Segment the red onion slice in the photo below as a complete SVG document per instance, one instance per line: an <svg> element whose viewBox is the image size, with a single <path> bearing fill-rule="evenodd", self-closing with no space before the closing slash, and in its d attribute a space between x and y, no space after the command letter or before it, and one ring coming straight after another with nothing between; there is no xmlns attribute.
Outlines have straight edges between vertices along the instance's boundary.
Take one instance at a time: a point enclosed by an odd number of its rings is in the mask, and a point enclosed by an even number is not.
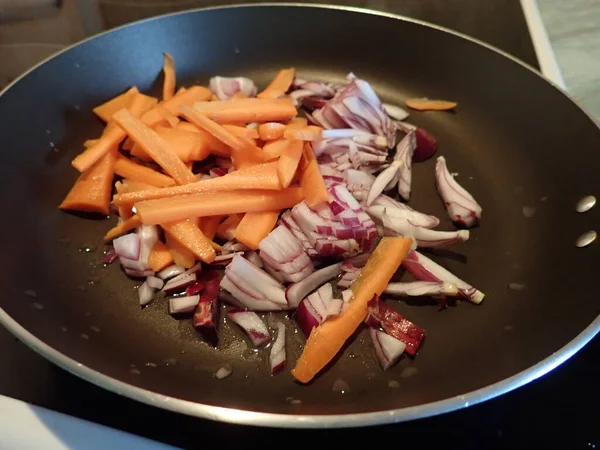
<svg viewBox="0 0 600 450"><path fill-rule="evenodd" d="M308 339L312 330L320 325L325 319L318 311L309 299L310 298L305 298L300 304L296 310L294 318L301 330Z"/></svg>
<svg viewBox="0 0 600 450"><path fill-rule="evenodd" d="M409 113L405 110L399 106L387 103L383 103L383 106L386 112L391 118L395 120L402 121L409 117Z"/></svg>
<svg viewBox="0 0 600 450"><path fill-rule="evenodd" d="M137 261L140 255L141 242L139 236L134 233L130 233L124 235L117 238L113 241L113 246L116 253L119 257L124 258L131 260Z"/></svg>
<svg viewBox="0 0 600 450"><path fill-rule="evenodd" d="M454 283L458 287L459 293L459 297L466 299L477 304L481 303L485 296L485 294L462 280L441 266L417 251L412 251L407 254L401 265L412 275L419 280L423 281L444 282Z"/></svg>
<svg viewBox="0 0 600 450"><path fill-rule="evenodd" d="M124 268L124 271L128 276L136 278L144 278L155 275L155 273L151 270L139 270L127 268Z"/></svg>
<svg viewBox="0 0 600 450"><path fill-rule="evenodd" d="M245 258L253 264L258 267L261 268L263 267L263 264L258 252L255 251L245 252Z"/></svg>
<svg viewBox="0 0 600 450"><path fill-rule="evenodd" d="M139 286L138 290L139 300L140 306L144 306L148 304L153 300L154 296L154 290L149 286L147 282L144 282L143 284Z"/></svg>
<svg viewBox="0 0 600 450"><path fill-rule="evenodd" d="M444 157L440 156L437 160L436 167L436 182L438 191L446 207L447 212L452 221L462 226L469 227L474 226L481 217L482 209L470 193L467 192L463 187L459 185L449 171Z"/></svg>
<svg viewBox="0 0 600 450"><path fill-rule="evenodd" d="M396 178L404 163L398 160L394 160L392 164L380 173L375 180L370 189L367 197L366 204L369 207L373 202L386 188L391 181Z"/></svg>
<svg viewBox="0 0 600 450"><path fill-rule="evenodd" d="M216 95L219 100L227 100L232 98L236 93L241 93L248 97L255 97L257 90L252 80L242 77L223 77L217 76L210 79L209 84L210 90Z"/></svg>
<svg viewBox="0 0 600 450"><path fill-rule="evenodd" d="M328 317L331 316L338 315L342 314L342 312L344 304L343 300L339 299L332 299L328 305L327 308L327 313Z"/></svg>
<svg viewBox="0 0 600 450"><path fill-rule="evenodd" d="M184 273L178 276L167 281L161 291L167 294L176 292L180 292L184 290L189 285L193 283L197 280L197 273L192 273L188 274L184 272Z"/></svg>
<svg viewBox="0 0 600 450"><path fill-rule="evenodd" d="M110 264L114 262L119 257L113 247L110 247L106 252L103 257L102 260L103 264L109 265Z"/></svg>
<svg viewBox="0 0 600 450"><path fill-rule="evenodd" d="M255 292L258 296L262 295L265 299L273 302L285 307L287 304L285 292L282 285L268 274L239 255L235 255L231 263L227 266L226 273L236 284L240 285L233 277L243 280L244 289Z"/></svg>
<svg viewBox="0 0 600 450"><path fill-rule="evenodd" d="M378 200L374 203L381 203L370 206L365 211L372 217L382 220L384 211L392 222L399 221L409 221L412 225L424 228L434 228L439 225L439 221L436 217L424 214L408 208L399 207L393 204L384 204Z"/></svg>
<svg viewBox="0 0 600 450"><path fill-rule="evenodd" d="M150 276L146 279L146 283L153 289L157 290L162 289L164 285L164 281L161 279L154 276Z"/></svg>
<svg viewBox="0 0 600 450"><path fill-rule="evenodd" d="M375 177L363 171L351 169L346 170L346 177L348 185L358 185L362 186L367 189L371 187L375 181Z"/></svg>
<svg viewBox="0 0 600 450"><path fill-rule="evenodd" d="M368 311L369 315L368 320L369 327L378 322L386 332L386 333L403 342L406 346L405 351L412 356L415 356L422 341L425 334L425 330L412 323L397 312L391 308L387 306L376 295L368 302Z"/></svg>
<svg viewBox="0 0 600 450"><path fill-rule="evenodd" d="M220 284L219 274L215 271L210 271L202 275L202 281L206 285L195 308L193 319L193 324L196 329L201 332L207 343L216 348L218 344L218 336L217 332L219 308L218 299Z"/></svg>
<svg viewBox="0 0 600 450"><path fill-rule="evenodd" d="M224 276L221 280L220 287L228 292L221 292L220 297L222 300L230 304L239 308L246 308L253 311L281 311L283 307L267 300L252 297L250 294L244 291L235 284L231 280L228 276Z"/></svg>
<svg viewBox="0 0 600 450"><path fill-rule="evenodd" d="M300 304L301 300L307 296L307 294L316 289L321 285L334 278L340 274L342 263L337 263L316 271L301 281L289 285L285 292L288 304L291 308L295 308Z"/></svg>
<svg viewBox="0 0 600 450"><path fill-rule="evenodd" d="M354 294L353 293L351 289L345 289L345 290L341 292L343 302L347 303L348 302L352 299Z"/></svg>
<svg viewBox="0 0 600 450"><path fill-rule="evenodd" d="M158 272L157 276L162 279L165 280L172 278L185 272L186 270L185 268L174 264Z"/></svg>
<svg viewBox="0 0 600 450"><path fill-rule="evenodd" d="M168 299L168 306L169 314L173 315L180 314L185 314L194 312L195 309L198 304L200 299L200 295L191 295L193 296L176 297L172 297Z"/></svg>
<svg viewBox="0 0 600 450"><path fill-rule="evenodd" d="M152 226L142 225L136 229L136 233L140 239L140 252L138 260L143 265L145 269L149 269L148 259L151 251L153 247L158 240L159 236L159 231L157 226Z"/></svg>
<svg viewBox="0 0 600 450"><path fill-rule="evenodd" d="M458 288L455 283L447 282L419 281L415 282L407 282L389 283L384 292L384 293L397 296L436 296L440 295L447 296L458 296Z"/></svg>
<svg viewBox="0 0 600 450"><path fill-rule="evenodd" d="M200 280L196 280L190 284L186 287L185 292L187 296L192 296L198 294L204 290L206 286L204 282Z"/></svg>
<svg viewBox="0 0 600 450"><path fill-rule="evenodd" d="M313 272L314 268L310 259L304 250L301 243L297 240L293 233L284 225L280 225L269 233L269 235L260 242L260 258L265 264L278 273L284 281L296 282Z"/></svg>
<svg viewBox="0 0 600 450"><path fill-rule="evenodd" d="M244 252L250 250L246 245L235 241L231 240L222 245L224 251L231 252Z"/></svg>
<svg viewBox="0 0 600 450"><path fill-rule="evenodd" d="M412 175L412 161L414 152L416 148L416 141L415 132L411 130L399 143L396 149L396 153L394 157L394 161L399 161L402 163L398 172L398 191L400 196L407 201L410 199Z"/></svg>
<svg viewBox="0 0 600 450"><path fill-rule="evenodd" d="M243 329L254 346L257 347L269 341L271 337L267 327L258 315L254 312L237 309L232 309L227 311L227 318L231 321L239 326Z"/></svg>
<svg viewBox="0 0 600 450"><path fill-rule="evenodd" d="M286 332L284 323L278 322L277 325L277 336L273 344L269 357L269 361L272 375L277 373L282 370L285 364L286 360L285 337Z"/></svg>
<svg viewBox="0 0 600 450"><path fill-rule="evenodd" d="M400 340L382 331L370 327L369 332L377 357L382 369L386 370L395 364L405 350L406 344Z"/></svg>

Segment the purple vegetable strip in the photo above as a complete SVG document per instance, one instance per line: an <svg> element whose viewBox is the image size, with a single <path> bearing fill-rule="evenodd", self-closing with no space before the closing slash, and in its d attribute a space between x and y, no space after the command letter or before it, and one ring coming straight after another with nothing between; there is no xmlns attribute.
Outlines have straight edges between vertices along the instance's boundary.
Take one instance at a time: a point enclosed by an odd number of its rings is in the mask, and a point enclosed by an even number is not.
<svg viewBox="0 0 600 450"><path fill-rule="evenodd" d="M479 304L484 299L485 294L462 280L441 266L417 251L412 251L407 254L401 265L412 275L417 279L422 281L445 282L455 283L458 288L459 292L459 297L466 299L474 303Z"/></svg>
<svg viewBox="0 0 600 450"><path fill-rule="evenodd" d="M458 184L448 170L445 158L441 156L437 158L436 169L436 182L438 191L444 202L448 214L452 221L463 226L468 227L474 226L481 217L482 209L480 205L476 202L472 195L467 192L463 187Z"/></svg>
<svg viewBox="0 0 600 450"><path fill-rule="evenodd" d="M194 312L193 323L194 327L200 331L208 343L215 347L218 345L218 336L217 331L219 307L218 303L219 285L219 274L215 271L210 271L202 275L202 280L205 286Z"/></svg>

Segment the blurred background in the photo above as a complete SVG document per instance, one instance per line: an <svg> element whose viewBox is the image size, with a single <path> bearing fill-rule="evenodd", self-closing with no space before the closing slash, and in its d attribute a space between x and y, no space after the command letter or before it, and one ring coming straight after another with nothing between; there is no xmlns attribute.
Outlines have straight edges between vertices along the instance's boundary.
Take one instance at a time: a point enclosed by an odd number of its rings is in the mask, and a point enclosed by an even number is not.
<svg viewBox="0 0 600 450"><path fill-rule="evenodd" d="M245 2L231 0L0 0L0 89L32 65L64 47L93 34L137 20L171 12L194 8ZM569 91L586 106L596 117L600 119L600 0L537 0L541 17L549 36L552 47ZM332 3L376 9L428 20L472 35L480 33L476 36L502 48L509 49L499 40L510 39L511 27L505 26L505 35L493 33L494 25L480 18L490 14L490 10L503 8L512 3L535 3L535 0L345 0ZM306 3L328 3L323 0L302 0ZM503 25L497 22L496 28ZM256 0L251 3L262 3Z"/></svg>

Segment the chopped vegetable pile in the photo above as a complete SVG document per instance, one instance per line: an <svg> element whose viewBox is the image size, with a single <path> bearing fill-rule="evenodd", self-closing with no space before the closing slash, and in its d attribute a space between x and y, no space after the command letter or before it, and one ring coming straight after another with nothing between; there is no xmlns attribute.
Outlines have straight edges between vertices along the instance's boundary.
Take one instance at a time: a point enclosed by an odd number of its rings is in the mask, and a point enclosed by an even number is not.
<svg viewBox="0 0 600 450"><path fill-rule="evenodd" d="M302 80L292 68L281 70L266 88L260 92L250 78L213 77L206 86L176 87L175 60L164 53L162 100L142 94L136 87L93 109L106 126L102 135L87 142L72 164L81 174L59 208L119 216L117 225L103 237L110 246L103 259L107 265L118 259L127 276L144 282L138 287L140 306L152 303L160 290L172 316L193 316L193 324L208 344L217 347L220 304L230 305L224 315L243 332L252 347L268 346L270 370L274 375L286 365L286 323L278 320L270 329L263 320L269 312L294 310L293 321L308 339L291 373L299 382L309 383L335 356L361 325L369 328L375 355L385 371L405 353L414 358L426 332L383 302L380 297L431 296L444 306L449 296L480 303L485 295L418 251L418 248L443 247L469 239L468 228L478 224L483 209L449 172L445 157L438 157L433 179L450 218L460 230L436 231L440 219L407 206L411 196L412 164L428 159L439 149L436 139L426 131L405 121L409 113L396 105L383 104L369 83L351 74L341 84ZM442 111L458 107L454 102L422 98L406 100L409 109ZM409 282L390 282L401 265L416 279ZM220 379L232 373L230 367L215 374Z"/></svg>

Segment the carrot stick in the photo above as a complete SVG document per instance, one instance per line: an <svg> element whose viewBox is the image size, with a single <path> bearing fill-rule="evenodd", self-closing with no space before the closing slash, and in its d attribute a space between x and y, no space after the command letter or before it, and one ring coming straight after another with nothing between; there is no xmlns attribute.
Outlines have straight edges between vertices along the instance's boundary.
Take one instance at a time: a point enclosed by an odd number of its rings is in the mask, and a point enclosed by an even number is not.
<svg viewBox="0 0 600 450"><path fill-rule="evenodd" d="M251 139L259 139L259 134L256 129L248 128L244 126L240 126L228 124L224 124L223 127L237 137L241 137Z"/></svg>
<svg viewBox="0 0 600 450"><path fill-rule="evenodd" d="M278 161L277 170L280 183L285 188L290 185L297 171L298 166L303 153L303 145L302 141L290 141L289 145L284 150Z"/></svg>
<svg viewBox="0 0 600 450"><path fill-rule="evenodd" d="M283 96L289 89L293 82L295 75L295 68L290 68L288 69L284 69L279 72L266 89L257 95L258 98L263 98L274 99Z"/></svg>
<svg viewBox="0 0 600 450"><path fill-rule="evenodd" d="M212 94L210 90L201 86L192 86L182 93L162 102L161 105L175 115L179 115L179 108L183 105L191 105L196 102L200 102L208 100Z"/></svg>
<svg viewBox="0 0 600 450"><path fill-rule="evenodd" d="M256 122L260 123L276 121L283 121L291 119L297 115L297 110L290 99L265 99L249 98L247 99L236 99L214 102L199 102L194 104L194 109L218 123L234 124L235 123L249 123Z"/></svg>
<svg viewBox="0 0 600 450"><path fill-rule="evenodd" d="M73 159L72 164L76 169L82 172L90 167L104 155L121 142L127 135L121 127L113 126L101 136L96 144L90 147ZM129 109L123 109L133 116L138 117L143 113L147 103L146 99L139 93L133 100ZM108 123L107 128L112 124Z"/></svg>
<svg viewBox="0 0 600 450"><path fill-rule="evenodd" d="M241 91L236 93L235 93L232 98L235 99L244 99L249 97L243 93Z"/></svg>
<svg viewBox="0 0 600 450"><path fill-rule="evenodd" d="M267 122L269 123L259 124L258 131L260 139L267 141L278 139L283 137L283 135L287 127L283 124L275 122Z"/></svg>
<svg viewBox="0 0 600 450"><path fill-rule="evenodd" d="M300 181L304 194L306 200L309 206L315 206L320 203L329 201L329 194L326 187L321 173L318 166L317 160L310 144L306 143L304 146L303 156L307 161L307 163L303 170Z"/></svg>
<svg viewBox="0 0 600 450"><path fill-rule="evenodd" d="M117 156L117 147L115 146L107 153L102 158L81 174L59 207L64 210L76 210L88 212L95 212L107 215L109 212L109 206L116 160Z"/></svg>
<svg viewBox="0 0 600 450"><path fill-rule="evenodd" d="M237 227L241 221L244 216L243 214L233 214L228 217L217 227L216 236L226 241L232 240L234 236Z"/></svg>
<svg viewBox="0 0 600 450"><path fill-rule="evenodd" d="M230 148L222 142L204 130L191 123L183 121L180 121L176 128L187 131L194 132L201 135L204 143L203 145L210 149L210 153L223 157L230 157ZM196 157L197 155L191 154L192 158L195 160L201 160Z"/></svg>
<svg viewBox="0 0 600 450"><path fill-rule="evenodd" d="M167 267L171 265L174 261L169 249L166 244L159 240L153 246L148 257L148 264L154 272L158 272Z"/></svg>
<svg viewBox="0 0 600 450"><path fill-rule="evenodd" d="M174 179L179 184L186 184L196 181L192 172L188 169L170 146L159 135L130 113L125 108L113 115L114 120L120 125L135 142L139 144L148 155L162 167L164 171Z"/></svg>
<svg viewBox="0 0 600 450"><path fill-rule="evenodd" d="M290 144L291 141L283 138L267 142L263 147L262 153L264 161L271 161L280 157Z"/></svg>
<svg viewBox="0 0 600 450"><path fill-rule="evenodd" d="M263 163L263 154L262 150L249 140L240 137L239 139L246 143L247 147L243 149L231 149L231 159L234 167L238 170L246 169Z"/></svg>
<svg viewBox="0 0 600 450"><path fill-rule="evenodd" d="M185 268L190 268L196 263L196 259L193 253L180 243L174 237L167 233L165 233L166 244L173 259L176 264Z"/></svg>
<svg viewBox="0 0 600 450"><path fill-rule="evenodd" d="M303 128L287 128L284 133L284 137L287 139L305 141L316 141L322 139L322 135L323 129L317 126L308 126Z"/></svg>
<svg viewBox="0 0 600 450"><path fill-rule="evenodd" d="M98 139L89 139L84 142L84 148L86 149L94 145L98 142Z"/></svg>
<svg viewBox="0 0 600 450"><path fill-rule="evenodd" d="M115 173L121 177L158 187L166 187L175 185L175 181L171 178L148 167L138 164L127 158L121 155L118 156L115 166Z"/></svg>
<svg viewBox="0 0 600 450"><path fill-rule="evenodd" d="M137 94L139 94L139 90L134 86L129 89L125 92L98 106L93 109L93 112L103 121L108 123L114 113L121 109L130 107L132 101Z"/></svg>
<svg viewBox="0 0 600 450"><path fill-rule="evenodd" d="M308 125L308 121L306 118L302 117L296 117L292 119L286 124L286 129L295 129L306 128Z"/></svg>
<svg viewBox="0 0 600 450"><path fill-rule="evenodd" d="M217 229L220 223L224 216L211 216L202 218L199 224L200 228L203 233L208 239L213 240L216 234Z"/></svg>
<svg viewBox="0 0 600 450"><path fill-rule="evenodd" d="M171 99L175 95L176 76L174 60L170 54L165 52L164 54L163 71L164 75L163 94L163 101Z"/></svg>
<svg viewBox="0 0 600 450"><path fill-rule="evenodd" d="M190 217L201 217L219 215L226 215L245 212L253 212L279 210L290 208L303 200L303 193L301 188L287 188L280 191L250 190L246 191L212 192L144 201L135 204L137 211L141 216L144 224L151 225L180 220Z"/></svg>
<svg viewBox="0 0 600 450"><path fill-rule="evenodd" d="M189 220L179 221L161 224L166 233L172 237L191 252L196 258L208 264L212 262L216 256L215 251L211 245L210 240L207 239L196 224Z"/></svg>
<svg viewBox="0 0 600 450"><path fill-rule="evenodd" d="M246 245L253 250L258 250L260 242L270 233L275 226L281 210L274 210L276 211L252 212L246 213L241 221L238 225L235 231L234 238Z"/></svg>
<svg viewBox="0 0 600 450"><path fill-rule="evenodd" d="M348 309L341 315L330 318L311 332L302 354L292 372L293 376L302 383L307 383L331 361L339 351L347 340L364 320L368 310L368 303L375 294L380 295L385 289L389 281L400 265L406 254L410 249L412 242L411 238L383 237L358 277L351 286L353 296L348 305Z"/></svg>
<svg viewBox="0 0 600 450"><path fill-rule="evenodd" d="M195 182L190 184L159 189L156 189L133 192L115 196L114 201L117 206L124 205L128 205L142 201L208 192L219 191L230 191L254 189L271 190L280 190L281 186L277 172L277 162L270 162L231 172L223 176Z"/></svg>
<svg viewBox="0 0 600 450"><path fill-rule="evenodd" d="M181 113L188 121L209 133L229 147L241 150L245 148L246 144L244 143L229 131L220 125L194 109L194 108L185 105L181 107Z"/></svg>
<svg viewBox="0 0 600 450"><path fill-rule="evenodd" d="M178 127L174 128L158 126L155 129L156 133L164 139L184 162L194 161L198 161L207 157L211 154L211 150L207 141L200 133L189 131ZM136 145L131 149L130 155L147 160L151 159L148 155L144 153L140 146Z"/></svg>
<svg viewBox="0 0 600 450"><path fill-rule="evenodd" d="M136 214L131 217L125 220L108 231L104 237L104 241L107 242L138 227L142 224L139 214Z"/></svg>
<svg viewBox="0 0 600 450"><path fill-rule="evenodd" d="M141 191L151 189L155 189L157 186L142 182L129 179L123 179L122 181L117 183L122 185L122 193Z"/></svg>
<svg viewBox="0 0 600 450"><path fill-rule="evenodd" d="M187 89L184 87L180 87L175 94L176 95L178 95L184 93Z"/></svg>

